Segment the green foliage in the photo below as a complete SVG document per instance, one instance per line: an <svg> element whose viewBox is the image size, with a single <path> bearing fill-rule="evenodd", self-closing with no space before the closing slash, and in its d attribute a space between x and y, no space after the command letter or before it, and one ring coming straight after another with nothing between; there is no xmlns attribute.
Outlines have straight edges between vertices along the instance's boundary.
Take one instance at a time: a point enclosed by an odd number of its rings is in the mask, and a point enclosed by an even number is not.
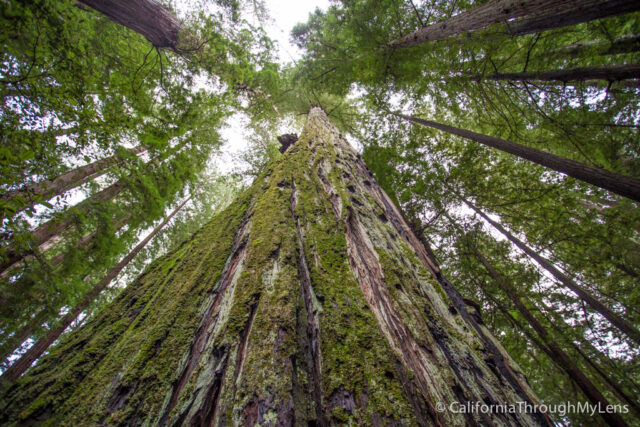
<svg viewBox="0 0 640 427"><path fill-rule="evenodd" d="M60 314L76 304L136 243L140 232L164 217L168 207L185 197L185 188L196 187L221 141L217 131L234 106L240 108L237 85L244 84L262 104L267 105L269 92L278 85L277 67L270 61L270 39L253 37L261 32L240 18L238 2L225 2L217 15L194 14L186 19L178 55L154 49L145 38L95 12L68 2L38 0L29 2L9 1L3 6L0 29L2 60L0 81L2 141L0 152L0 190L21 190L28 185L52 179L85 164L116 155L117 161L85 184L50 201L36 195L36 205L18 214L29 202L23 196L0 202L2 240L0 253L3 263L0 291L3 309L0 313L0 353L3 359L21 343L26 330L35 340L55 324ZM40 224L66 224L62 231L43 247L31 233ZM112 185L120 186L116 194L104 199L99 192ZM9 256L13 253L25 257L12 265ZM209 73L206 87L201 89L202 71ZM134 147L143 150L139 156L125 149ZM199 217L189 222L200 225L204 219ZM257 114L259 106L248 108ZM229 182L224 187L235 188Z"/></svg>

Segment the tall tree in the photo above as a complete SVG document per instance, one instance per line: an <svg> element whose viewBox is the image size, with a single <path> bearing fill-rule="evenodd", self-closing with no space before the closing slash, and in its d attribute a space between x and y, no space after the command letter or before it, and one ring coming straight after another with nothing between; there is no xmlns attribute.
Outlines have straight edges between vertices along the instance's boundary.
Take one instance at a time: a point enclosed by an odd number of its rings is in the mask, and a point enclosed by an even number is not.
<svg viewBox="0 0 640 427"><path fill-rule="evenodd" d="M569 277L563 273L537 251L531 248L512 234L466 199L462 198L465 204L474 211L495 228L517 247L533 259L558 280L577 295L630 338L638 344L640 344L640 331L628 321L605 305L596 297Z"/></svg>
<svg viewBox="0 0 640 427"><path fill-rule="evenodd" d="M567 1L549 0L532 0L524 1L502 0L493 0L440 22L420 29L388 43L390 48L406 48L430 41L485 27L519 17L526 17L521 24L517 19L515 23L507 22L510 32L519 35L574 24L613 15L626 13L638 10L639 6L636 2L625 0L571 0Z"/></svg>
<svg viewBox="0 0 640 427"><path fill-rule="evenodd" d="M435 122L401 114L396 115L411 122L445 131L479 143L517 156L565 174L575 178L640 202L640 180L630 177L626 177L619 174L561 157L506 140Z"/></svg>
<svg viewBox="0 0 640 427"><path fill-rule="evenodd" d="M44 202L53 197L63 194L68 191L81 185L86 182L102 175L107 171L109 167L115 164L121 159L117 154L88 164L74 169L64 173L54 178L27 185L19 189L6 192L0 198L0 203L10 203L16 206L11 210L15 213L19 213L23 210L28 209L40 202ZM132 154L136 155L146 151L145 147L138 147L130 150Z"/></svg>
<svg viewBox="0 0 640 427"><path fill-rule="evenodd" d="M591 381L576 365L562 348L558 344L555 340L526 306L515 290L477 248L472 245L471 249L477 259L485 268L491 277L500 287L539 336L544 343L543 350L549 351L549 356L557 362L560 366L570 377L593 404L602 407L607 407L611 406L608 401ZM610 426L625 426L627 425L619 414L615 413L606 413L601 415Z"/></svg>
<svg viewBox="0 0 640 427"><path fill-rule="evenodd" d="M93 319L54 348L30 373L3 391L2 421L15 423L33 420L68 423L78 420L112 424L173 423L224 424L232 419L240 424L277 423L397 423L438 424L491 422L486 414L440 411L438 405L487 399L496 402L537 401L523 377L502 350L490 355L494 338L479 334L455 307L433 274L432 263L393 203L378 186L359 157L321 110L313 107L299 140L227 209L178 249L154 263L150 269ZM492 415L509 424L551 424L543 414L503 413ZM490 367L486 357L502 359L501 365ZM356 349L360 357L350 357Z"/></svg>
<svg viewBox="0 0 640 427"><path fill-rule="evenodd" d="M499 81L503 80L522 81L554 81L565 82L576 81L601 80L613 82L630 79L640 79L640 64L628 64L624 65L598 67L594 67L570 69L535 72L511 73L498 73L480 77L473 77L474 80L479 81L483 79Z"/></svg>
<svg viewBox="0 0 640 427"><path fill-rule="evenodd" d="M172 50L178 50L179 37L183 26L175 16L173 12L155 0L146 0L131 2L120 0L81 0L80 3L88 6L104 14L114 21L133 30L146 38L157 48L168 48Z"/></svg>

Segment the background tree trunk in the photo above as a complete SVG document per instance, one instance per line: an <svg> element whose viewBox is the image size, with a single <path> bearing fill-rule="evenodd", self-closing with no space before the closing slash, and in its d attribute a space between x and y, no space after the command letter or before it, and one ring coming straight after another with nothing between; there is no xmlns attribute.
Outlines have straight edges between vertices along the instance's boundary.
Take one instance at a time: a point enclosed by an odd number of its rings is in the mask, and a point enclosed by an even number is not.
<svg viewBox="0 0 640 427"><path fill-rule="evenodd" d="M580 23L637 10L640 6L635 0L530 0L526 1L516 0L493 0L440 22L419 29L398 39L391 41L387 46L394 49L408 47L469 31L473 31L514 18L528 17L514 23L508 22L509 30L514 35L525 34Z"/></svg>
<svg viewBox="0 0 640 427"><path fill-rule="evenodd" d="M441 130L517 156L582 181L631 199L640 202L640 180L622 175L575 161L509 141L432 121L395 113L393 114L410 122Z"/></svg>
<svg viewBox="0 0 640 427"><path fill-rule="evenodd" d="M615 0L611 1L593 0L579 0L577 1L568 1L558 2L556 7L543 10L539 13L519 19L514 22L508 22L509 33L514 36L529 34L566 26L575 25L580 23L589 21L636 11L640 8L640 3L632 0Z"/></svg>
<svg viewBox="0 0 640 427"><path fill-rule="evenodd" d="M518 369L491 335L480 335L458 310L434 274L424 248L355 152L319 108L313 108L298 142L256 180L253 186L183 245L152 264L142 276L84 326L69 335L24 377L3 391L0 422L28 422L120 424L201 425L271 423L281 425L365 424L456 425L500 422L509 425L552 425L542 414L461 414L445 410L451 402L484 401L507 403L538 401ZM490 362L498 357L510 378Z"/></svg>
<svg viewBox="0 0 640 427"><path fill-rule="evenodd" d="M56 236L63 232L74 223L74 219L69 211L65 211L63 217L55 217L36 228L31 234L31 239L28 245L16 245L7 247L3 255L3 260L0 264L0 275L30 253L33 253L33 249L45 244ZM123 191L126 185L123 182L119 181L94 194L69 210L85 211L87 206L92 203L109 201Z"/></svg>
<svg viewBox="0 0 640 427"><path fill-rule="evenodd" d="M617 65L597 67L590 67L571 69L514 73L500 73L484 76L475 77L474 80L479 81L485 80L504 81L557 81L561 82L578 81L603 80L611 82L629 79L636 79L640 78L640 64L628 64L624 65Z"/></svg>
<svg viewBox="0 0 640 427"><path fill-rule="evenodd" d="M110 157L100 160L72 170L60 175L55 178L32 184L20 189L8 192L0 196L0 202L5 202L10 203L12 199L19 197L25 199L26 203L15 211L18 213L33 206L41 201L46 201L51 198L62 194L81 185L86 182L104 174L110 167L118 162L119 156L115 155ZM147 150L142 147L138 147L130 150L134 154L139 154Z"/></svg>
<svg viewBox="0 0 640 427"><path fill-rule="evenodd" d="M604 56L636 52L640 50L640 34L629 34L611 41L603 40L599 40L576 43L564 46L551 50L551 53L564 56L599 55Z"/></svg>
<svg viewBox="0 0 640 427"><path fill-rule="evenodd" d="M461 197L461 200L477 213L502 234L517 247L533 259L567 288L573 292L595 310L636 343L640 345L640 331L636 328L628 321L613 311L572 279L563 273L557 268L547 259L542 256L536 251L528 246L508 231L498 223L494 221L474 205L465 199Z"/></svg>
<svg viewBox="0 0 640 427"><path fill-rule="evenodd" d="M549 356L569 377L580 389L592 404L602 407L608 407L610 403L590 380L571 359L568 355L558 344L536 317L530 312L511 285L502 276L477 248L472 247L472 250L478 260L484 267L488 271L489 275L499 286L530 325L544 342L542 349L546 351ZM603 413L602 416L609 426L625 426L627 425L619 414L615 413Z"/></svg>
<svg viewBox="0 0 640 427"><path fill-rule="evenodd" d="M83 4L88 6L102 13L115 22L124 26L144 36L157 48L168 48L174 50L178 48L179 34L183 26L170 10L154 0L138 0L134 1L124 0L78 0Z"/></svg>

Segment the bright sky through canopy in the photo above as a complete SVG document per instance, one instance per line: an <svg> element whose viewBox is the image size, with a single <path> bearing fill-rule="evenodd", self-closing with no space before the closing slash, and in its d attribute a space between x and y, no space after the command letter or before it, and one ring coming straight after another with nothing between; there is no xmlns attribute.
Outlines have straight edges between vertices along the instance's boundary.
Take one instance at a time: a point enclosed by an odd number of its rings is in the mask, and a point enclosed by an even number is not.
<svg viewBox="0 0 640 427"><path fill-rule="evenodd" d="M326 0L315 0L311 1L299 0L266 0L266 6L270 17L269 22L265 23L265 28L270 38L277 41L279 49L277 56L281 63L291 62L301 58L302 52L290 42L291 31L296 24L306 22L310 13L317 8L325 10L329 7L330 2ZM228 127L221 132L226 142L222 148L222 152L217 161L215 167L221 173L228 173L238 166L237 156L245 149L247 143L245 134L246 124L245 118L240 114L236 114L227 121Z"/></svg>

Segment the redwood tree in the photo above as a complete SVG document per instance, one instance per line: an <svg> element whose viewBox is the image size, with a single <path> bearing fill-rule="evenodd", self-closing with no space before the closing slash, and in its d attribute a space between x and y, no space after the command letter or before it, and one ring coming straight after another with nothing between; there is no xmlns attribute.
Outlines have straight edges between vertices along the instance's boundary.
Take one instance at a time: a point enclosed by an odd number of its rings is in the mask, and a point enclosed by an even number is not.
<svg viewBox="0 0 640 427"><path fill-rule="evenodd" d="M394 114L410 122L441 130L517 156L565 174L572 177L618 194L636 201L640 201L640 179L625 176L596 167L592 166L513 142L436 122L399 114Z"/></svg>
<svg viewBox="0 0 640 427"><path fill-rule="evenodd" d="M362 424L460 425L464 424L551 425L544 414L508 413L454 413L440 408L454 402L481 401L495 403L538 402L520 371L483 325L475 311L466 307L360 158L319 108L313 108L299 140L228 208L177 249L152 264L148 270L83 327L67 336L24 377L2 391L2 423L101 424L200 424Z"/></svg>

